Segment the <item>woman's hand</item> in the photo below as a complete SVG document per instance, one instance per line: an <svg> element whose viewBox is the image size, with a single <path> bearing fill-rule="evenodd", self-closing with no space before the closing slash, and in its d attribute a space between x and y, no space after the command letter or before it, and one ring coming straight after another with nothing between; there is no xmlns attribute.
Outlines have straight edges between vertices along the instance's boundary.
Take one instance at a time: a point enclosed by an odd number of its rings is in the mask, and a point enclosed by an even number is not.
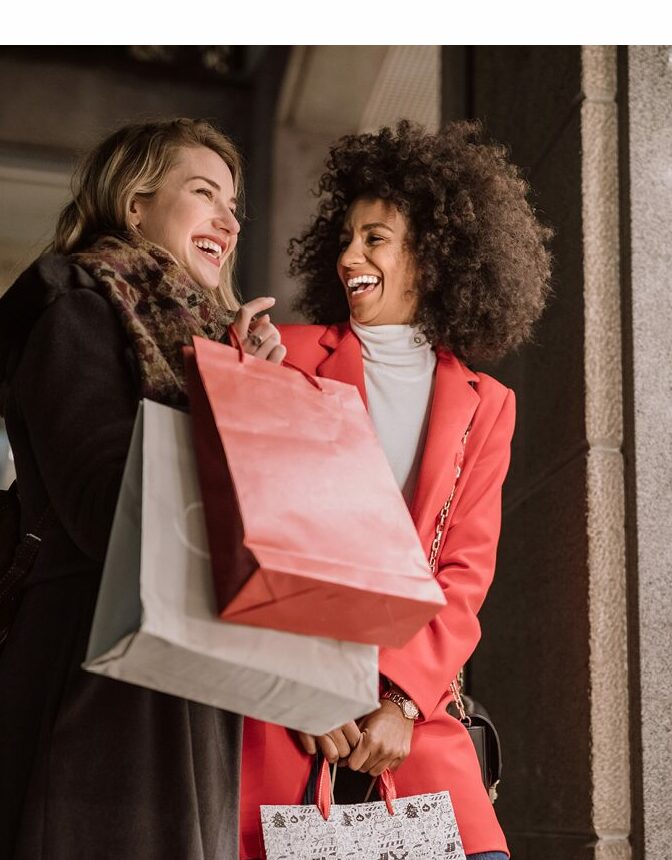
<svg viewBox="0 0 672 860"><path fill-rule="evenodd" d="M269 314L264 314L256 319L255 315L272 307L276 300L272 297L259 297L246 303L239 308L232 325L238 336L245 352L261 359L265 359L279 365L286 356L286 347L282 346L279 330L271 323Z"/></svg>
<svg viewBox="0 0 672 860"><path fill-rule="evenodd" d="M297 732L299 740L305 751L313 756L319 749L331 765L341 759L346 759L356 747L360 739L360 730L353 720L344 725L324 735L315 736L301 732Z"/></svg>
<svg viewBox="0 0 672 860"><path fill-rule="evenodd" d="M348 766L353 770L369 773L373 777L379 776L385 769L396 770L410 753L412 736L415 723L404 716L398 705L388 700L383 700L379 708L359 721L361 735L358 744L349 757Z"/></svg>

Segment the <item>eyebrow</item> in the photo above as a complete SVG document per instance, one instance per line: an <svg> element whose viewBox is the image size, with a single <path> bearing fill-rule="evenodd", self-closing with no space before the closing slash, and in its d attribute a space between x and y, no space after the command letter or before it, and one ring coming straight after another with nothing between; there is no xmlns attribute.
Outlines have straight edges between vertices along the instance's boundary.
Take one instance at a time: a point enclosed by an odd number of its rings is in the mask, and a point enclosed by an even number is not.
<svg viewBox="0 0 672 860"><path fill-rule="evenodd" d="M221 192L221 186L213 180L201 175L197 175L188 178L185 182L189 182L195 180L200 180L204 181L214 188L219 192ZM230 202L237 206L238 202L235 197L230 198Z"/></svg>
<svg viewBox="0 0 672 860"><path fill-rule="evenodd" d="M388 225L383 222L373 222L362 225L361 229L366 230L374 228L378 228L382 227L392 233L394 232L392 228ZM353 229L350 227L345 227L341 232L342 234Z"/></svg>

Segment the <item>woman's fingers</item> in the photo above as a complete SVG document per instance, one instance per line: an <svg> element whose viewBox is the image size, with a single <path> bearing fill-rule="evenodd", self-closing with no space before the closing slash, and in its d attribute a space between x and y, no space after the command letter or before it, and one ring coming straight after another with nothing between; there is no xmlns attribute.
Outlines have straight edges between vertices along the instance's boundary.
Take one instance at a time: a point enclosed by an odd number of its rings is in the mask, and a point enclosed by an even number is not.
<svg viewBox="0 0 672 860"><path fill-rule="evenodd" d="M284 360L287 354L287 350L285 346L281 344L276 345L267 357L267 360L275 364L281 364Z"/></svg>
<svg viewBox="0 0 672 860"><path fill-rule="evenodd" d="M272 307L275 303L275 298L271 297L258 297L242 305L237 312L232 325L242 342L246 339L251 322L254 316Z"/></svg>
<svg viewBox="0 0 672 860"><path fill-rule="evenodd" d="M360 720L362 729L360 740L350 756L348 765L351 769L369 773L373 776L378 776L384 769L397 767L410 753L414 723L404 717L398 707L392 703L383 702L378 710Z"/></svg>
<svg viewBox="0 0 672 860"><path fill-rule="evenodd" d="M346 759L356 747L360 736L360 732L354 721L343 726L329 733L335 743L341 759Z"/></svg>
<svg viewBox="0 0 672 860"><path fill-rule="evenodd" d="M360 771L368 773L372 776L377 776L396 759L396 755L383 745L379 744L374 745L369 737L367 747L368 751L368 757L360 768Z"/></svg>
<svg viewBox="0 0 672 860"><path fill-rule="evenodd" d="M245 346L247 351L248 341L251 348L249 351L258 358L267 359L274 348L280 344L281 340L280 332L270 321L267 314L256 323L253 321L248 332L248 336Z"/></svg>
<svg viewBox="0 0 672 860"><path fill-rule="evenodd" d="M357 745L350 755L348 763L349 767L353 770L365 770L365 765L371 755L366 740L366 732L363 732Z"/></svg>
<svg viewBox="0 0 672 860"><path fill-rule="evenodd" d="M297 732L298 738L300 743L305 751L309 754L313 755L317 752L317 748L316 739L312 735L302 732Z"/></svg>
<svg viewBox="0 0 672 860"><path fill-rule="evenodd" d="M342 726L341 729L352 750L354 750L358 743L361 736L361 732L356 722L350 721Z"/></svg>
<svg viewBox="0 0 672 860"><path fill-rule="evenodd" d="M332 761L336 761L340 759L345 758L350 754L351 748L344 736L338 729L328 734L331 739L336 749L337 756Z"/></svg>
<svg viewBox="0 0 672 860"><path fill-rule="evenodd" d="M319 749L330 763L336 762L341 758L345 758L349 755L351 748L342 731L338 729L330 733L317 737L301 732L297 732L298 739L304 750L309 754L315 754Z"/></svg>
<svg viewBox="0 0 672 860"><path fill-rule="evenodd" d="M304 741L304 737L311 738L329 762L334 763L348 757L359 741L360 735L359 727L352 721L324 735L314 738L298 733L302 743L307 752L311 752Z"/></svg>
<svg viewBox="0 0 672 860"><path fill-rule="evenodd" d="M241 307L232 326L240 338L245 352L263 360L268 360L276 364L281 363L286 354L286 349L281 343L281 335L277 328L271 323L269 314L264 314L257 318L252 318L250 311L257 313L270 304L274 303L276 299L268 298L254 300Z"/></svg>
<svg viewBox="0 0 672 860"><path fill-rule="evenodd" d="M337 762L339 758L338 750L334 741L330 735L322 735L316 739L319 749L330 764Z"/></svg>
<svg viewBox="0 0 672 860"><path fill-rule="evenodd" d="M331 737L337 749L339 756L339 760L346 760L350 754L357 746L361 733L358 726L354 721L350 721L339 728L327 733Z"/></svg>
<svg viewBox="0 0 672 860"><path fill-rule="evenodd" d="M401 763L395 753L382 750L369 750L367 757L358 768L354 768L352 762L352 755L349 763L350 769L356 769L363 773L368 773L373 777L378 777L386 768L393 769L395 762Z"/></svg>
<svg viewBox="0 0 672 860"><path fill-rule="evenodd" d="M393 770L395 762L399 759L388 757L390 758L381 758L376 761L368 762L367 771L372 777L377 777L381 775L385 769Z"/></svg>

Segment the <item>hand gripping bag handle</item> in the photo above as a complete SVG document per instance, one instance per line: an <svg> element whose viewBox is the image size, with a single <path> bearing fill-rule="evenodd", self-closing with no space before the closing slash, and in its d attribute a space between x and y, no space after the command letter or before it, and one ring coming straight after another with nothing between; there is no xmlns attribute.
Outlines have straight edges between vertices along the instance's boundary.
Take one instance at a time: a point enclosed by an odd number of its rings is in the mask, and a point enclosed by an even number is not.
<svg viewBox="0 0 672 860"><path fill-rule="evenodd" d="M317 781L315 795L315 803L324 819L328 820L333 800L333 785L329 769L329 764L325 757L322 763ZM376 781L377 787L380 795L386 805L390 815L395 815L392 802L397 796L394 780L391 770L385 769Z"/></svg>

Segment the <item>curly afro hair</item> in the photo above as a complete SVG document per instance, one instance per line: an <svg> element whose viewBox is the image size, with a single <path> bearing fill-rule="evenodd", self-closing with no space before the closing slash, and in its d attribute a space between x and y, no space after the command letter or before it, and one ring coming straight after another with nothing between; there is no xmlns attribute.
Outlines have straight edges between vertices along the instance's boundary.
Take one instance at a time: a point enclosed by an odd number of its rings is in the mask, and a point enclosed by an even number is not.
<svg viewBox="0 0 672 860"><path fill-rule="evenodd" d="M554 231L540 223L528 199L529 186L502 146L484 142L480 121L454 121L434 135L416 124L402 120L394 130L386 126L375 134L351 135L341 138L331 150L315 196L321 197L316 215L303 235L290 241L290 275L301 278L302 286L294 306L312 323L331 324L349 319L348 303L336 272L340 234L348 208L358 197L377 198L393 203L406 218L410 245L421 273L418 305L414 321L432 345L449 349L465 362L496 359L531 337L532 326L541 314L550 290L551 256L547 246Z"/></svg>

